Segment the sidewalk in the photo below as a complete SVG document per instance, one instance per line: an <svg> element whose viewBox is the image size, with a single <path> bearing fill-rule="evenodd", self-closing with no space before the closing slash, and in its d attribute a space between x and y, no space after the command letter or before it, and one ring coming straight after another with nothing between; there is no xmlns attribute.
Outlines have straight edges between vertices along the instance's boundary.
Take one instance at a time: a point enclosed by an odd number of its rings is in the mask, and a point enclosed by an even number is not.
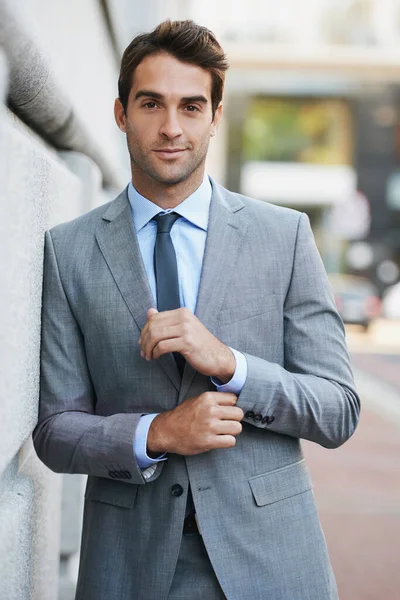
<svg viewBox="0 0 400 600"><path fill-rule="evenodd" d="M362 404L360 423L355 435L341 448L334 450L327 450L315 444L304 442L304 449L313 479L318 507L339 589L340 600L400 600L400 421L398 409L400 405L400 393L396 399L399 405L393 408L393 397L386 399L384 392L377 394L381 384L376 380L373 395L370 386L364 385L368 375L358 373L359 387Z"/></svg>

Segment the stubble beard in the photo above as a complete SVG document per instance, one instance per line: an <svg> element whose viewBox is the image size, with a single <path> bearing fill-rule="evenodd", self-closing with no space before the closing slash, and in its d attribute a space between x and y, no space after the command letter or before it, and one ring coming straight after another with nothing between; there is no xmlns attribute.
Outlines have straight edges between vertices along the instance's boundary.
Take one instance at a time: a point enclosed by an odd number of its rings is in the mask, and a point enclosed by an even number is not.
<svg viewBox="0 0 400 600"><path fill-rule="evenodd" d="M160 184L171 186L181 183L190 178L190 176L205 164L209 146L210 138L205 138L201 145L198 147L197 151L189 150L186 152L190 152L190 160L184 163L181 167L178 173L176 171L170 175L163 175L156 167L151 159L152 151L145 152L135 144L131 136L127 135L127 144L130 157L131 163L149 177Z"/></svg>

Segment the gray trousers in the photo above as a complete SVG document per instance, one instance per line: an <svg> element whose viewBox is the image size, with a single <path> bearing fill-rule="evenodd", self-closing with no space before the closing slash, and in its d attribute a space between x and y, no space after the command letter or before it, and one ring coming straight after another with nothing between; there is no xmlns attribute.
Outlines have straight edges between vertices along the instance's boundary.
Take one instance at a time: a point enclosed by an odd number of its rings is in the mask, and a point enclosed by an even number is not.
<svg viewBox="0 0 400 600"><path fill-rule="evenodd" d="M176 570L173 579L168 597L168 600L211 600L227 600L219 584L213 569L203 542L201 534L183 534Z"/></svg>

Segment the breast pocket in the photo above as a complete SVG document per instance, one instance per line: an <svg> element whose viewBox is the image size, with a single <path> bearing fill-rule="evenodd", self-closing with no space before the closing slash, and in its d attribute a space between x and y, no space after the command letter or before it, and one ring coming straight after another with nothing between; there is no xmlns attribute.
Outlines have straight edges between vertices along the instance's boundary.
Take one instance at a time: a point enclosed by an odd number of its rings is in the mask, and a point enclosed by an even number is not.
<svg viewBox="0 0 400 600"><path fill-rule="evenodd" d="M224 326L236 322L240 322L275 310L276 311L278 307L278 297L275 295L258 295L236 303L235 305L223 307L220 311L218 317L218 324Z"/></svg>
<svg viewBox="0 0 400 600"><path fill-rule="evenodd" d="M251 298L244 303L222 309L219 314L216 326L216 336L225 344L239 351L281 364L283 359L283 306L280 302L278 294Z"/></svg>

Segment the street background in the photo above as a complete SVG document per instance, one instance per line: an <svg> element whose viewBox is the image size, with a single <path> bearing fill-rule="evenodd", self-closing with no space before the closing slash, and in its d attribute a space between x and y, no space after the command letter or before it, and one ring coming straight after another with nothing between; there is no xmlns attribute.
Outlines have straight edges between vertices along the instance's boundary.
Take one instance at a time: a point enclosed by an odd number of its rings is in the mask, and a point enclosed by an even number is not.
<svg viewBox="0 0 400 600"><path fill-rule="evenodd" d="M334 451L327 450L309 442L304 443L305 454L312 474L318 507L339 588L341 600L396 600L400 598L400 575L399 562L400 526L400 321L390 322L383 319L375 322L368 335L354 326L347 327L347 339L362 405L361 416L359 426L352 438L342 447Z"/></svg>

